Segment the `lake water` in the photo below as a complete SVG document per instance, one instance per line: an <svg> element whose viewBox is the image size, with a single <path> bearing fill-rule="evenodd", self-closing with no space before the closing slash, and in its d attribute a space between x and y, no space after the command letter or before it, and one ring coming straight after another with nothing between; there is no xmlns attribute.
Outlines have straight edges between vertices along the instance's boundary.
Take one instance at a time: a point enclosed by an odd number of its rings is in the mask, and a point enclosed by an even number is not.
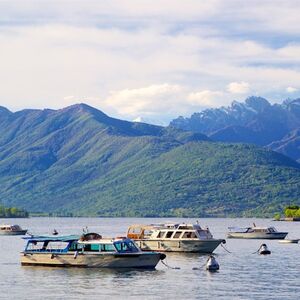
<svg viewBox="0 0 300 300"><path fill-rule="evenodd" d="M262 242L258 240L241 240L231 239L227 240L226 248L233 253L229 253L219 246L215 252L221 271L214 273L207 272L204 267L207 255L167 253L167 264L181 269L169 269L160 263L154 271L129 270L117 271L112 270L69 268L21 267L19 261L19 252L23 250L24 242L20 237L8 236L0 236L0 299L122 299L126 298L139 299L215 299L219 298L224 299L299 299L300 291L300 244L281 244L276 241L265 241L272 252L270 256L261 256L253 253L258 249ZM125 235L127 227L132 224L141 223L158 223L166 221L177 222L195 222L195 219L113 218L32 218L28 219L0 219L0 223L16 223L36 234L50 234L54 228L58 230L60 234L81 234L83 227L88 226L90 232L97 232L105 236L116 236ZM289 238L300 238L300 222L275 222L265 219L215 219L198 219L202 226L208 226L216 238L225 238L227 226L248 226L255 222L257 226L274 225L278 230L289 231Z"/></svg>

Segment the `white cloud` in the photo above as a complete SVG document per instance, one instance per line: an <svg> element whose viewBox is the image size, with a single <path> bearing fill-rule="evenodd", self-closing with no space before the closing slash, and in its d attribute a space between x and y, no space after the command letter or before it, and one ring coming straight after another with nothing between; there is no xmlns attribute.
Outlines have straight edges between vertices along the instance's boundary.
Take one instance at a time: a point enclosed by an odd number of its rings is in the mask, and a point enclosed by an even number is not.
<svg viewBox="0 0 300 300"><path fill-rule="evenodd" d="M183 89L181 86L164 83L165 84L150 85L150 86L133 89L126 89L118 91L113 91L110 95L105 102L107 106L110 106L116 110L119 114L129 116L150 115L160 113L170 113L176 109L181 102L180 95L182 95Z"/></svg>
<svg viewBox="0 0 300 300"><path fill-rule="evenodd" d="M135 118L139 116L164 119L168 116L184 115L208 107L226 105L232 98L240 95L241 99L251 92L260 95L278 98L277 94L289 92L286 87L300 87L300 46L298 35L300 28L294 25L300 13L300 6L294 4L298 1L278 0L279 5L275 5L273 1L252 0L236 6L236 1L226 0L199 1L195 0L163 0L158 3L148 0L76 1L63 0L56 6L53 1L45 0L42 4L29 0L24 3L13 1L0 1L0 15L1 19L0 34L1 53L0 58L1 105L14 109L33 107L40 108L46 107L57 108L77 102L87 102L117 117Z"/></svg>
<svg viewBox="0 0 300 300"><path fill-rule="evenodd" d="M293 93L298 91L298 89L293 87L287 87L286 90L288 93Z"/></svg>
<svg viewBox="0 0 300 300"><path fill-rule="evenodd" d="M175 85L164 83L133 89L127 89L111 92L110 96L104 101L108 109L113 110L129 119L139 122L146 122L158 124L166 123L165 120L171 117L177 117L179 112L185 114L190 114L195 111L202 109L220 105L227 101L228 99L227 95L220 91L216 91L206 90L194 92L183 86ZM162 115L165 117L159 121L157 117Z"/></svg>
<svg viewBox="0 0 300 300"><path fill-rule="evenodd" d="M224 94L223 92L217 91L204 90L204 91L190 93L187 97L188 103L189 103L193 106L204 107L211 107L216 106L216 105L221 102L219 100Z"/></svg>
<svg viewBox="0 0 300 300"><path fill-rule="evenodd" d="M231 83L227 85L227 91L233 94L246 94L250 91L250 87L249 83L245 82L231 82Z"/></svg>

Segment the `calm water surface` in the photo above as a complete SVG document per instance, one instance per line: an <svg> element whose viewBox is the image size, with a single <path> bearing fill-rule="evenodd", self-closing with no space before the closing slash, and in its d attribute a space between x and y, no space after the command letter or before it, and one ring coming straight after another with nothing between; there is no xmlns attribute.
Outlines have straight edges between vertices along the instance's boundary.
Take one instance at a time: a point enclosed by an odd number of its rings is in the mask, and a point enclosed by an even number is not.
<svg viewBox="0 0 300 300"><path fill-rule="evenodd" d="M160 263L154 271L119 271L95 269L28 267L21 267L19 263L19 252L23 250L24 242L20 237L0 237L0 299L122 299L126 298L139 299L214 299L218 298L225 299L300 299L300 244L281 244L276 241L265 241L272 252L270 256L260 256L252 253L258 249L262 241L256 240L227 240L226 248L233 253L227 253L221 246L215 251L220 267L220 271L216 273L208 273L203 266L208 256L195 254L167 254L167 263L171 266L180 268L180 270L169 269ZM157 223L166 221L177 222L195 222L195 219L175 219L103 218L32 218L28 219L0 219L0 223L16 223L36 234L50 234L54 228L58 230L60 234L80 234L83 227L88 226L89 230L100 233L104 236L111 236L124 235L128 226L137 223ZM216 238L225 238L227 226L247 226L255 222L257 226L262 225L275 225L278 230L289 231L289 238L300 238L300 223L278 222L262 219L200 219L200 224L210 228Z"/></svg>

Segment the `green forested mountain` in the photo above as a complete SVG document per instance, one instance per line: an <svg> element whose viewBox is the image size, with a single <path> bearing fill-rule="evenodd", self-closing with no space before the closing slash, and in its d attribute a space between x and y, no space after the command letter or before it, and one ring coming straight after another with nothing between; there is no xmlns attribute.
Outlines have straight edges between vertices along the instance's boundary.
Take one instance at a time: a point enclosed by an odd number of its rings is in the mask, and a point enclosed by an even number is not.
<svg viewBox="0 0 300 300"><path fill-rule="evenodd" d="M251 145L218 143L212 142L204 135L182 131L178 129L123 121L111 118L99 111L81 103L61 110L25 110L13 113L4 108L0 108L0 190L2 202L7 205L22 207L32 212L51 212L64 214L103 216L202 216L259 215L272 214L299 198L300 184L300 167L298 163L280 154Z"/></svg>

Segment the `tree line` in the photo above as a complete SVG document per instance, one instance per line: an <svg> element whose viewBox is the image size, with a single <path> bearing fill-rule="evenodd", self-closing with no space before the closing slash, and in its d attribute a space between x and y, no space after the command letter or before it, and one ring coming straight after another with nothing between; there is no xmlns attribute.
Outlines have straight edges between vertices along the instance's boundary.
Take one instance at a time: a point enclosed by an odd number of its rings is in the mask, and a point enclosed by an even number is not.
<svg viewBox="0 0 300 300"><path fill-rule="evenodd" d="M29 214L26 210L20 208L14 207L6 207L2 205L0 205L0 218L26 218L30 215Z"/></svg>
<svg viewBox="0 0 300 300"><path fill-rule="evenodd" d="M285 217L287 217L300 218L300 207L297 205L291 205L284 208L284 213Z"/></svg>

